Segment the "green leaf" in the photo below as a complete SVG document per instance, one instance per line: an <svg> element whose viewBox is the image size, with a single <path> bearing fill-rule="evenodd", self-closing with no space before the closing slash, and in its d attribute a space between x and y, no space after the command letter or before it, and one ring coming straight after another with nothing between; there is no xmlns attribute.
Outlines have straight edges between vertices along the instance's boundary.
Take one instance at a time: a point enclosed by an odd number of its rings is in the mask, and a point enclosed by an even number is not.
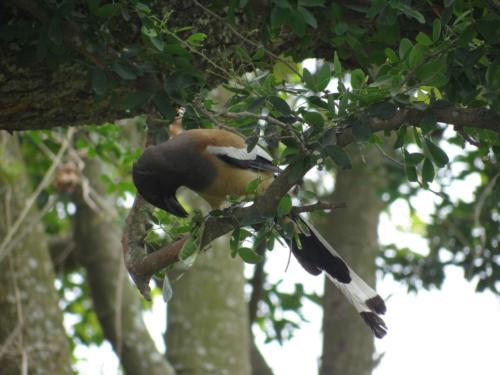
<svg viewBox="0 0 500 375"><path fill-rule="evenodd" d="M423 134L425 135L429 133L433 130L436 129L437 121L435 114L431 111L428 111L421 120L419 124Z"/></svg>
<svg viewBox="0 0 500 375"><path fill-rule="evenodd" d="M144 25L141 27L141 31L145 36L150 38L158 36L158 32L154 28Z"/></svg>
<svg viewBox="0 0 500 375"><path fill-rule="evenodd" d="M395 63L399 61L398 57L394 51L395 50L389 49L391 48L386 48L384 51L386 56L391 63Z"/></svg>
<svg viewBox="0 0 500 375"><path fill-rule="evenodd" d="M328 106L328 110L331 116L336 116L336 107L335 98L336 100L335 94L328 94L327 101Z"/></svg>
<svg viewBox="0 0 500 375"><path fill-rule="evenodd" d="M414 166L406 165L406 168L405 168L408 180L411 182L415 182L418 181L417 172L415 167Z"/></svg>
<svg viewBox="0 0 500 375"><path fill-rule="evenodd" d="M459 42L462 47L468 47L468 46L476 36L476 32L474 29L474 25L470 24L463 30L462 31L459 38Z"/></svg>
<svg viewBox="0 0 500 375"><path fill-rule="evenodd" d="M420 44L416 44L412 49L409 55L408 61L409 65L410 68L414 68L422 62L424 61L425 56L427 52L427 47L424 46Z"/></svg>
<svg viewBox="0 0 500 375"><path fill-rule="evenodd" d="M341 76L342 72L342 68L341 63L339 59L337 51L335 51L334 54L334 68L335 74L339 79Z"/></svg>
<svg viewBox="0 0 500 375"><path fill-rule="evenodd" d="M386 6L386 0L374 0L370 2L370 7L366 15L369 18L373 18L381 12Z"/></svg>
<svg viewBox="0 0 500 375"><path fill-rule="evenodd" d="M255 194L257 191L258 186L261 184L262 180L260 177L258 177L249 182L245 188L245 192L248 194Z"/></svg>
<svg viewBox="0 0 500 375"><path fill-rule="evenodd" d="M307 68L304 68L303 71L303 78L305 86L312 91L317 91L316 88L316 81L314 77Z"/></svg>
<svg viewBox="0 0 500 375"><path fill-rule="evenodd" d="M107 78L105 72L102 70L97 68L93 70L92 75L92 87L94 91L95 91L97 95L102 96L106 93L107 89Z"/></svg>
<svg viewBox="0 0 500 375"><path fill-rule="evenodd" d="M199 243L194 238L190 237L184 242L184 243L179 254L179 259L182 261L187 259L197 251L199 247Z"/></svg>
<svg viewBox="0 0 500 375"><path fill-rule="evenodd" d="M163 52L165 46L165 42L163 40L160 36L156 36L154 37L150 37L150 40L153 45L158 51Z"/></svg>
<svg viewBox="0 0 500 375"><path fill-rule="evenodd" d="M347 111L347 107L349 103L349 94L350 93L346 92L340 97L340 99L338 107L338 114L341 115L345 115Z"/></svg>
<svg viewBox="0 0 500 375"><path fill-rule="evenodd" d="M201 46L202 42L207 38L207 35L203 33L196 33L189 36L186 41L188 44L194 47L198 47Z"/></svg>
<svg viewBox="0 0 500 375"><path fill-rule="evenodd" d="M176 110L172 102L168 101L166 96L160 93L156 93L153 99L153 102L158 110L159 110L164 120L173 120L176 114Z"/></svg>
<svg viewBox="0 0 500 375"><path fill-rule="evenodd" d="M271 25L272 29L276 29L278 28L286 22L287 18L287 12L281 8L277 6L276 6L272 8L271 13Z"/></svg>
<svg viewBox="0 0 500 375"><path fill-rule="evenodd" d="M304 160L305 159L300 159L293 167L291 172L288 178L289 182L293 182L296 181L304 174L306 166Z"/></svg>
<svg viewBox="0 0 500 375"><path fill-rule="evenodd" d="M231 256L234 258L238 253L240 241L241 243L245 238L253 236L252 235L252 233L245 229L239 228L238 228L234 230L232 235L230 241Z"/></svg>
<svg viewBox="0 0 500 375"><path fill-rule="evenodd" d="M417 127L413 126L412 129L413 134L415 143L416 143L421 149L423 145L422 144L421 136L419 132Z"/></svg>
<svg viewBox="0 0 500 375"><path fill-rule="evenodd" d="M317 73L315 75L316 87L317 91L323 91L328 85L331 79L331 76L329 64L326 61L321 67Z"/></svg>
<svg viewBox="0 0 500 375"><path fill-rule="evenodd" d="M98 17L105 18L109 18L113 16L119 12L121 8L121 4L119 3L109 3L104 5L97 8L93 13Z"/></svg>
<svg viewBox="0 0 500 375"><path fill-rule="evenodd" d="M435 144L429 139L425 138L425 143L430 154L435 164L439 167L443 167L449 163L449 159L447 155L440 147Z"/></svg>
<svg viewBox="0 0 500 375"><path fill-rule="evenodd" d="M305 121L310 125L321 128L324 126L324 119L321 115L321 114L317 112L308 111L304 111L303 110L302 115L303 116Z"/></svg>
<svg viewBox="0 0 500 375"><path fill-rule="evenodd" d="M136 10L140 13L149 14L151 13L151 8L147 5L143 3L139 2L135 5Z"/></svg>
<svg viewBox="0 0 500 375"><path fill-rule="evenodd" d="M395 142L393 147L394 149L398 149L402 147L404 145L404 141L406 133L406 130L407 128L403 126L398 131L397 138Z"/></svg>
<svg viewBox="0 0 500 375"><path fill-rule="evenodd" d="M432 59L428 61L419 68L416 72L416 76L421 82L428 83L433 86L439 87L436 80L439 77L445 74L447 69L447 60L446 56L439 56L439 57Z"/></svg>
<svg viewBox="0 0 500 375"><path fill-rule="evenodd" d="M312 28L316 29L318 24L317 25L317 21L314 15L308 10L300 6L296 9L302 14L303 18L307 24L309 24Z"/></svg>
<svg viewBox="0 0 500 375"><path fill-rule="evenodd" d="M284 115L289 115L293 112L292 111L290 107L286 101L277 96L271 96L273 97L269 97L269 102L270 101L274 108Z"/></svg>
<svg viewBox="0 0 500 375"><path fill-rule="evenodd" d="M411 18L415 18L419 23L424 24L425 22L425 18L423 14L407 5L402 3L398 0L393 0L391 1L390 2L390 6L394 9L396 9L400 11L407 16Z"/></svg>
<svg viewBox="0 0 500 375"><path fill-rule="evenodd" d="M434 42L438 41L441 34L441 22L439 19L435 19L433 22L432 35L432 39Z"/></svg>
<svg viewBox="0 0 500 375"><path fill-rule="evenodd" d="M264 260L264 257L255 252L253 249L246 247L242 247L238 249L238 254L245 263L254 264L258 263Z"/></svg>
<svg viewBox="0 0 500 375"><path fill-rule="evenodd" d="M296 34L301 37L304 36L306 29L306 24L304 18L300 12L294 9L290 9L289 13L291 17L286 21L288 21L288 25L291 27L295 34Z"/></svg>
<svg viewBox="0 0 500 375"><path fill-rule="evenodd" d="M411 50L412 50L413 46L413 45L409 39L405 38L401 39L399 47L399 56L401 60L404 60Z"/></svg>
<svg viewBox="0 0 500 375"><path fill-rule="evenodd" d="M429 46L433 44L433 42L425 33L421 32L420 31L417 35L416 40L419 44L426 46Z"/></svg>
<svg viewBox="0 0 500 375"><path fill-rule="evenodd" d="M292 209L292 200L290 196L291 195L285 194L280 200L278 204L277 211L278 216L282 217L290 213Z"/></svg>
<svg viewBox="0 0 500 375"><path fill-rule="evenodd" d="M230 254L232 258L235 258L238 253L240 239L239 238L240 231L237 229L235 229L232 234L231 238L230 239Z"/></svg>
<svg viewBox="0 0 500 375"><path fill-rule="evenodd" d="M424 158L424 155L421 153L409 153L406 151L404 151L405 157L405 161L407 165L415 166L419 164Z"/></svg>
<svg viewBox="0 0 500 375"><path fill-rule="evenodd" d="M112 71L116 72L122 79L127 80L134 80L137 78L137 74L136 74L134 69L129 66L116 62L115 62L112 67Z"/></svg>
<svg viewBox="0 0 500 375"><path fill-rule="evenodd" d="M371 130L368 124L368 122L363 119L355 119L352 124L352 133L355 140L359 142L365 142L369 141L372 134Z"/></svg>
<svg viewBox="0 0 500 375"><path fill-rule="evenodd" d="M274 4L281 8L291 8L291 6L288 0L273 0Z"/></svg>
<svg viewBox="0 0 500 375"><path fill-rule="evenodd" d="M342 168L343 169L351 169L352 167L350 159L346 152L339 146L335 145L331 145L324 148L327 154L334 162L336 164Z"/></svg>
<svg viewBox="0 0 500 375"><path fill-rule="evenodd" d="M337 141L336 136L336 128L332 127L329 127L323 134L323 136L321 142L322 146L324 146L335 145Z"/></svg>
<svg viewBox="0 0 500 375"><path fill-rule="evenodd" d="M140 107L144 104L146 103L150 96L150 93L142 91L138 91L127 94L121 101L121 107L132 110Z"/></svg>
<svg viewBox="0 0 500 375"><path fill-rule="evenodd" d="M351 85L354 89L358 89L362 87L365 79L365 75L363 71L360 69L356 69L351 72Z"/></svg>
<svg viewBox="0 0 500 375"><path fill-rule="evenodd" d="M422 169L422 175L423 181L429 183L433 181L435 176L435 172L433 164L429 158L425 158L424 161Z"/></svg>

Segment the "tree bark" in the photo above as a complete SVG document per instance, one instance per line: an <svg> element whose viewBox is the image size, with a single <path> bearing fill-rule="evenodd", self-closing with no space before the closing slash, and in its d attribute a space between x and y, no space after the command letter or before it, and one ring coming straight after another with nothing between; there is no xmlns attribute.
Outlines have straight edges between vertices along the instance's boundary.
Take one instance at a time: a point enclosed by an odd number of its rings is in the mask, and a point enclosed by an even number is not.
<svg viewBox="0 0 500 375"><path fill-rule="evenodd" d="M244 295L243 263L238 259L232 259L229 255L227 236L211 244L217 248L201 253L193 267L184 274L182 278L173 284L173 297L168 306L168 327L166 336L167 354L178 374L203 375L215 374L220 375L250 375L250 345L248 313Z"/></svg>
<svg viewBox="0 0 500 375"><path fill-rule="evenodd" d="M346 202L348 207L335 211L326 217L315 221L327 240L338 250L355 271L371 286L375 286L375 258L378 252L377 235L378 219L383 207L376 192L383 182L381 156L372 151L364 156L371 161L369 165L362 163L357 156L361 152L356 148L350 148L354 165L352 170L339 170L336 175L334 192L329 200L336 202ZM374 364L373 356L374 348L373 335L353 307L330 281L326 279L323 301L324 316L323 321L323 348L320 375L340 374L345 375L366 375L371 374Z"/></svg>
<svg viewBox="0 0 500 375"><path fill-rule="evenodd" d="M176 373L162 354L158 352L143 322L140 295L130 283L123 263L120 240L121 236L121 230L118 226L115 219L105 212L95 212L84 201L77 201L77 212L74 223L74 237L81 262L86 270L95 310L105 336L111 343L126 373L130 375L156 374L161 375L172 375ZM97 161L87 161L85 173L93 187L100 193L105 193L99 178L102 172Z"/></svg>
<svg viewBox="0 0 500 375"><path fill-rule="evenodd" d="M29 218L34 216L36 210L32 209L23 225L30 225L30 230L24 237L14 236L12 240L18 242L0 262L0 372L5 375L30 374L71 374L69 347L62 321L62 313L58 306L58 298L54 285L55 276L47 246L46 237L40 222L32 222ZM0 130L0 238L4 238L21 211L32 189L22 159L16 138Z"/></svg>

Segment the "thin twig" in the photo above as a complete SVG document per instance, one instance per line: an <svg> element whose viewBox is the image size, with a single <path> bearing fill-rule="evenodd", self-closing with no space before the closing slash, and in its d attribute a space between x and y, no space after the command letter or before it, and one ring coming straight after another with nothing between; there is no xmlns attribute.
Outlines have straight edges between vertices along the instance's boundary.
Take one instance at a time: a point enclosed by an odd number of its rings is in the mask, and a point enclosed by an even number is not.
<svg viewBox="0 0 500 375"><path fill-rule="evenodd" d="M380 151L384 158L385 158L399 166L400 168L404 169L404 164L401 162L393 158L386 153L380 145L376 144L375 143L376 148Z"/></svg>
<svg viewBox="0 0 500 375"><path fill-rule="evenodd" d="M195 4L202 9L207 13L221 22L235 35L242 40L247 43L255 47L256 48L261 49L268 55L276 60L280 61L285 65L292 71L299 76L302 81L302 76L295 67L286 60L280 57L267 49L261 45L249 39L236 30L227 20L207 8L196 0L193 0Z"/></svg>
<svg viewBox="0 0 500 375"><path fill-rule="evenodd" d="M23 332L25 328L25 322L23 309L20 290L18 285L17 278L18 273L14 272L13 259L10 255L8 259L9 265L10 274L14 276L12 280L16 302L17 323L20 327L21 333L18 337L18 341L19 349L21 353L21 361L22 375L27 375L28 363L28 354L24 347L24 337Z"/></svg>
<svg viewBox="0 0 500 375"><path fill-rule="evenodd" d="M44 177L33 193L27 200L23 209L14 223L10 228L0 246L0 263L7 254L6 248L8 244L19 229L40 193L44 189L48 186L52 179L55 171L62 159L71 142L71 140L76 131L76 128L69 128L66 136L56 156Z"/></svg>
<svg viewBox="0 0 500 375"><path fill-rule="evenodd" d="M238 119L247 117L251 117L271 123L283 129L287 135L291 136L298 143L301 148L301 151L306 152L306 149L303 142L297 134L292 130L290 125L273 117L269 115L260 114L247 111L243 111L241 112L220 112L216 114L218 116L233 119ZM300 118L297 119L300 120Z"/></svg>
<svg viewBox="0 0 500 375"><path fill-rule="evenodd" d="M117 265L118 267L117 284L115 295L115 319L116 341L116 353L119 359L122 357L123 345L123 339L122 335L123 331L123 326L122 307L123 303L124 283L126 281L124 278L124 268L121 262Z"/></svg>
<svg viewBox="0 0 500 375"><path fill-rule="evenodd" d="M481 143L469 135L465 133L463 127L461 126L454 126L455 131L461 135L464 139L472 145L478 148L482 147Z"/></svg>
<svg viewBox="0 0 500 375"><path fill-rule="evenodd" d="M1 360L8 350L12 343L17 337L21 332L21 326L18 320L14 329L13 329L5 340L0 347L0 360Z"/></svg>
<svg viewBox="0 0 500 375"><path fill-rule="evenodd" d="M317 202L317 203L309 205L298 207L294 207L292 211L296 214L298 214L306 212L311 212L321 210L331 210L341 208L346 208L347 206L345 202L335 203L321 202Z"/></svg>
<svg viewBox="0 0 500 375"><path fill-rule="evenodd" d="M217 64L205 54L194 48L176 34L166 29L165 32L177 40L180 44L191 52L199 56L206 61L215 68L223 73L225 75L221 75L214 72L210 73L214 75L225 80L233 78L233 75Z"/></svg>
<svg viewBox="0 0 500 375"><path fill-rule="evenodd" d="M193 103L193 106L195 110L196 110L206 117L216 125L216 127L232 132L244 138L247 138L234 128L235 127L228 126L218 120L213 113L208 110L200 103Z"/></svg>
<svg viewBox="0 0 500 375"><path fill-rule="evenodd" d="M19 242L23 240L25 235L32 231L33 227L38 224L45 215L53 206L56 200L54 196L51 196L46 203L42 209L38 210L37 214L33 217L31 217L28 221L23 224L22 229L17 233L16 237L12 239L9 243L7 243L4 251L8 253L9 251L17 246Z"/></svg>

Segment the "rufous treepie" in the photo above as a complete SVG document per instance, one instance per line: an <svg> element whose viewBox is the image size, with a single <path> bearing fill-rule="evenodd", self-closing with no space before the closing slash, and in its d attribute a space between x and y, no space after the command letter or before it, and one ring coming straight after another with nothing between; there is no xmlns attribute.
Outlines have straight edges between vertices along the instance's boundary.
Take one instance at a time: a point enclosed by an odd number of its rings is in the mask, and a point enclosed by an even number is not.
<svg viewBox="0 0 500 375"><path fill-rule="evenodd" d="M147 202L176 216L184 217L188 215L176 197L176 190L183 185L196 192L214 208L220 207L229 195L243 196L249 183L259 177L261 181L257 193L263 193L272 182L275 174L279 173L280 169L272 163L272 158L261 146L256 146L249 153L245 139L231 132L218 129L195 129L185 131L161 144L147 147L142 155L133 166L133 179L138 191ZM385 313L386 307L382 298L357 275L306 219L297 216L293 218L302 221L309 229L309 233L299 233L301 248L294 241L290 241L291 250L304 269L313 275L317 275L324 271L326 275L340 290L359 313L376 337L381 338L386 334L387 327L379 315Z"/></svg>

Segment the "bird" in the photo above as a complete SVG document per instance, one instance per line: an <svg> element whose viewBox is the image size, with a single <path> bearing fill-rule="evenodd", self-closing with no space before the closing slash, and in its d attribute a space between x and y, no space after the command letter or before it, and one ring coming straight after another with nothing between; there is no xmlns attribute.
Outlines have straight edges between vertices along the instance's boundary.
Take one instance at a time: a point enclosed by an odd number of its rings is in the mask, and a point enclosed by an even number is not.
<svg viewBox="0 0 500 375"><path fill-rule="evenodd" d="M273 163L273 159L259 144L249 151L245 139L239 135L223 129L192 129L184 131L162 143L147 147L133 166L132 174L133 180L139 194L152 205L178 217L186 217L188 214L176 197L176 192L179 187L184 186L195 192L207 201L212 208L220 208L227 200L227 196L245 196L248 184L258 178L261 180L256 192L258 195L264 193L281 169ZM387 332L387 326L380 316L386 312L385 301L364 281L351 268L306 218L292 214L295 221L300 220L310 230L298 233L299 242L289 241L290 250L304 269L315 276L323 272L344 295L357 311L376 337L381 339Z"/></svg>

